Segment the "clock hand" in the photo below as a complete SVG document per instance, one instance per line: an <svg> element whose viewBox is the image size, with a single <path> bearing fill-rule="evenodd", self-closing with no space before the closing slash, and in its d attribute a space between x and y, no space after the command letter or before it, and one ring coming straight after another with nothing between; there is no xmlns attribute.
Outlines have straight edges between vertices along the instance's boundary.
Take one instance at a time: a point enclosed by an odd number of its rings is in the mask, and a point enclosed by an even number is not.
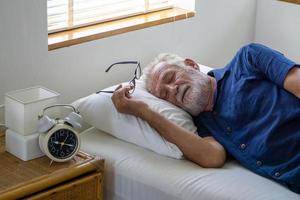
<svg viewBox="0 0 300 200"><path fill-rule="evenodd" d="M69 135L67 135L63 143L65 143Z"/></svg>
<svg viewBox="0 0 300 200"><path fill-rule="evenodd" d="M65 144L63 142L53 141L55 142L51 142L55 144L60 144L60 149L62 149L62 146Z"/></svg>
<svg viewBox="0 0 300 200"><path fill-rule="evenodd" d="M73 147L75 145L69 144L65 144L67 143L63 144L71 147Z"/></svg>
<svg viewBox="0 0 300 200"><path fill-rule="evenodd" d="M65 139L61 144L60 149L62 149L62 147L65 143L69 135L67 135Z"/></svg>
<svg viewBox="0 0 300 200"><path fill-rule="evenodd" d="M60 150L63 148L61 147L65 144L62 142L55 141L52 143L56 144L60 144Z"/></svg>

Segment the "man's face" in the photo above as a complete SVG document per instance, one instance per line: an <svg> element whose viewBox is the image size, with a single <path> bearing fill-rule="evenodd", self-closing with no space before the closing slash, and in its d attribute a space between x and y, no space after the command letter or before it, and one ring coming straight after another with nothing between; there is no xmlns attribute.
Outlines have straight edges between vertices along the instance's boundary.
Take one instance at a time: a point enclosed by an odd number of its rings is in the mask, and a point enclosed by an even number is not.
<svg viewBox="0 0 300 200"><path fill-rule="evenodd" d="M174 65L169 65L165 62L160 62L154 67L150 76L148 87L149 92L156 96L169 102L183 109L193 115L196 116L206 108L208 101L208 97L210 90L209 80L207 75L199 71L188 65L184 68Z"/></svg>

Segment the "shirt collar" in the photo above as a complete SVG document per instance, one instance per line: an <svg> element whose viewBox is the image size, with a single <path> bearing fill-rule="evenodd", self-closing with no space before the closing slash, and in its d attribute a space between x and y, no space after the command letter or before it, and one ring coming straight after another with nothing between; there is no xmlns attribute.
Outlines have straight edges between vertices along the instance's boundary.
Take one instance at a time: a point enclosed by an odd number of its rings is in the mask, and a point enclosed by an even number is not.
<svg viewBox="0 0 300 200"><path fill-rule="evenodd" d="M214 77L216 80L216 89L214 95L214 104L213 111L214 109L216 104L218 93L218 89L220 84L219 82L224 78L225 74L228 70L227 71L227 67L226 67L219 69L215 69L208 72L207 74L210 76Z"/></svg>

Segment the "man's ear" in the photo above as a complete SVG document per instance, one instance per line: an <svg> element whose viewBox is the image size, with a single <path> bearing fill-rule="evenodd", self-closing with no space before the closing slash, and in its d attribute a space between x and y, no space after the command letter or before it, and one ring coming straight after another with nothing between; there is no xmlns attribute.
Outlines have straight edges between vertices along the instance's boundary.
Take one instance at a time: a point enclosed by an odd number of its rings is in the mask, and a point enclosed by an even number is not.
<svg viewBox="0 0 300 200"><path fill-rule="evenodd" d="M194 61L192 59L186 58L184 61L184 62L186 65L191 67L196 70L200 70L199 65Z"/></svg>

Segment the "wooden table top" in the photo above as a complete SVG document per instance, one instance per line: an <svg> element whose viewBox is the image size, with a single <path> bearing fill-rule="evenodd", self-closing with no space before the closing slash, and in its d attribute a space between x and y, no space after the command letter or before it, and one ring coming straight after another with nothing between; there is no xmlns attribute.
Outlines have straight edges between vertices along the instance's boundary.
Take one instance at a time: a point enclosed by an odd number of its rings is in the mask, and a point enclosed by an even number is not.
<svg viewBox="0 0 300 200"><path fill-rule="evenodd" d="M53 162L50 167L50 159L46 156L28 161L23 161L20 159L5 151L5 135L3 131L0 131L0 194L0 198L5 193L24 187L26 187L31 184L35 184L39 187L46 187L40 183L48 179L53 179L53 184L58 181L62 179L68 180L77 176L80 174L93 170L96 171L104 171L104 160L98 157L89 155L83 152L81 152L71 160L67 162L61 163Z"/></svg>

